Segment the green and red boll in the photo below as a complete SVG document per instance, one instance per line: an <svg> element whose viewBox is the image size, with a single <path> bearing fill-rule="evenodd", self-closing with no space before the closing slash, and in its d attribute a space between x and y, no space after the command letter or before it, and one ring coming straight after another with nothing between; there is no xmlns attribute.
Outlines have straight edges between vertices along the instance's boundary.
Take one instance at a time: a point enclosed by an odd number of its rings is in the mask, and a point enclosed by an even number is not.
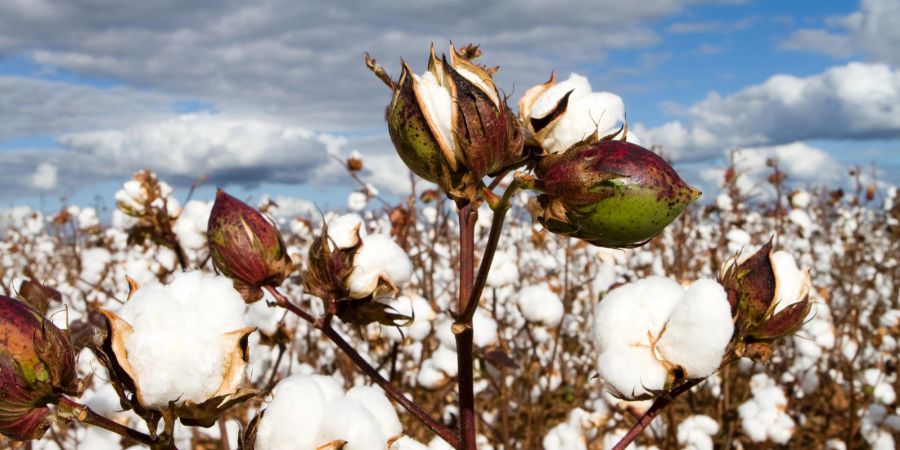
<svg viewBox="0 0 900 450"><path fill-rule="evenodd" d="M75 353L67 333L59 329L32 307L18 300L0 295L0 434L15 440L39 439L50 425L54 415L53 410L48 406L57 403L63 394L78 395L79 385L76 375Z"/></svg>
<svg viewBox="0 0 900 450"><path fill-rule="evenodd" d="M260 300L263 296L262 288L267 286L278 287L293 271L292 261L287 252L282 236L274 224L260 212L243 202L219 189L209 218L207 235L210 254L215 267L224 275L232 279L236 290L240 292L246 302L250 303Z"/></svg>
<svg viewBox="0 0 900 450"><path fill-rule="evenodd" d="M577 144L562 153L546 155L537 163L535 187L543 193L531 201L529 206L534 218L551 232L581 239L596 246L617 248L640 246L659 233L669 224L690 204L699 198L700 192L684 182L671 166L658 155L633 143L611 140L602 140Z"/></svg>

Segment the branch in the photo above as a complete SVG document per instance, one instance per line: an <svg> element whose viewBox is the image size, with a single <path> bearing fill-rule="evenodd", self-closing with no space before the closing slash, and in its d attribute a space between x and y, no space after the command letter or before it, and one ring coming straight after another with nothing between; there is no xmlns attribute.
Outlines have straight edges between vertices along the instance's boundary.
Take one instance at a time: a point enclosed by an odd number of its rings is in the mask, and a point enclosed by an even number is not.
<svg viewBox="0 0 900 450"><path fill-rule="evenodd" d="M623 450L637 438L640 434L662 410L674 401L679 396L705 380L705 379L692 379L676 387L670 392L656 398L650 407L638 420L625 435L613 448L613 450Z"/></svg>
<svg viewBox="0 0 900 450"><path fill-rule="evenodd" d="M61 397L59 403L60 410L78 421L105 429L121 436L148 446L152 446L158 443L156 440L150 436L121 424L105 417L95 412L88 407L65 397Z"/></svg>

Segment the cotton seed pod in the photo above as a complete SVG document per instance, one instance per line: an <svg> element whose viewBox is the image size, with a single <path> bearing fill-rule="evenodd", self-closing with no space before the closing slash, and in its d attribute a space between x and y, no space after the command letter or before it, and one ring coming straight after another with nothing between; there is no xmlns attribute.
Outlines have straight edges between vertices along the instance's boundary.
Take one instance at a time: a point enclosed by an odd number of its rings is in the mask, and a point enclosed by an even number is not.
<svg viewBox="0 0 900 450"><path fill-rule="evenodd" d="M210 254L216 268L222 273L233 280L234 285L246 302L251 303L262 298L262 288L266 286L279 286L292 271L292 265L281 234L273 223L257 210L219 189L209 219L207 235Z"/></svg>
<svg viewBox="0 0 900 450"><path fill-rule="evenodd" d="M60 394L78 394L78 385L75 373L74 350L66 333L58 328L31 307L17 300L0 295L0 434L16 440L39 439L49 426L52 414L47 405L56 402Z"/></svg>
<svg viewBox="0 0 900 450"><path fill-rule="evenodd" d="M808 269L800 270L791 256L784 252L774 252L771 240L740 264L735 257L724 263L720 276L721 284L725 287L735 320L737 332L736 352L740 355L765 360L771 353L776 341L799 330L805 321L811 307L808 296L811 285Z"/></svg>
<svg viewBox="0 0 900 450"><path fill-rule="evenodd" d="M404 61L398 83L394 83L379 65L367 55L367 65L393 89L393 96L387 111L389 133L400 157L415 174L440 186L446 192L456 198L472 198L477 181L485 176L494 175L524 160L523 146L524 140L518 121L509 109L504 98L493 83L492 76L496 69L477 65L470 61L481 54L477 47L471 46L458 50L451 46L449 57L437 58L432 47L427 70L422 76L414 74Z"/></svg>
<svg viewBox="0 0 900 450"><path fill-rule="evenodd" d="M700 197L700 192L684 182L671 166L656 154L635 144L610 140L576 144L564 153L544 156L536 168L536 187L544 193L531 201L529 207L533 217L551 232L581 239L591 244L602 247L634 247L642 245L660 232L680 214L686 207Z"/></svg>

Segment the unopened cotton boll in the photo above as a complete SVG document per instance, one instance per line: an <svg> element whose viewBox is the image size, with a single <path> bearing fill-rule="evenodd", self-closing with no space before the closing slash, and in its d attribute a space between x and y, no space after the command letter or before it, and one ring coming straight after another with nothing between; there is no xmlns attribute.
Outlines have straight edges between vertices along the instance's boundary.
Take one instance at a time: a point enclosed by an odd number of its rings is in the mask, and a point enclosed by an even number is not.
<svg viewBox="0 0 900 450"><path fill-rule="evenodd" d="M412 264L406 252L387 235L372 235L365 238L353 261L354 269L346 281L352 298L363 298L373 294L381 281L386 281L393 286L399 286L406 283L412 277Z"/></svg>
<svg viewBox="0 0 900 450"><path fill-rule="evenodd" d="M722 286L710 279L701 279L691 285L680 302L676 305L662 335L656 343L657 349L665 360L679 365L684 369L688 378L704 378L716 371L720 365L725 350L732 336L734 328L726 292Z"/></svg>
<svg viewBox="0 0 900 450"><path fill-rule="evenodd" d="M518 308L527 321L540 323L548 327L556 327L560 322L563 316L564 312L563 304L558 295L552 291L546 284L540 284L523 288L519 293L517 299Z"/></svg>

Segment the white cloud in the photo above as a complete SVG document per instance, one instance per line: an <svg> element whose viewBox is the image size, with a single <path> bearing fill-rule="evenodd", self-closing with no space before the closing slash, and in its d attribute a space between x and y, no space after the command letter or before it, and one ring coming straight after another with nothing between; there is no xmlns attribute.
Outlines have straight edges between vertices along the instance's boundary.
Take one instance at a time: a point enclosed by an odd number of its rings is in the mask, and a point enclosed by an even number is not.
<svg viewBox="0 0 900 450"><path fill-rule="evenodd" d="M63 136L57 141L63 148L84 156L98 164L97 171L108 176L120 176L142 168L148 168L156 171L165 178L187 181L207 175L213 183L232 182L251 184L262 182L301 182L309 178L312 169L328 162L326 150L328 139L302 128L287 125L272 119L211 114L187 114L161 120L142 122L124 128L74 133Z"/></svg>
<svg viewBox="0 0 900 450"><path fill-rule="evenodd" d="M730 148L779 144L812 139L872 139L900 137L900 69L893 69L883 64L852 63L831 68L820 74L807 77L776 75L761 84L747 87L727 96L713 93L689 108L689 122L674 121L652 129L638 124L634 127L647 144L662 144L667 155L680 160L704 158Z"/></svg>
<svg viewBox="0 0 900 450"><path fill-rule="evenodd" d="M795 31L780 44L783 49L821 53L842 59L860 49L871 60L896 65L900 63L900 3L895 0L861 0L859 11L845 16L828 18L825 24L830 29L803 29Z"/></svg>
<svg viewBox="0 0 900 450"><path fill-rule="evenodd" d="M27 55L43 66L119 81L131 86L150 86L175 96L186 95L216 104L223 110L274 114L317 129L370 130L380 125L388 95L383 86L363 68L362 53L367 50L397 76L401 55L420 70L424 66L430 41L445 49L448 38L460 43L475 42L484 45L486 63L503 67L497 79L509 92L544 81L553 67L564 74L582 64L600 62L608 50L643 48L661 41L651 22L681 11L688 4L711 3L717 0L651 0L639 2L602 1L520 2L511 0L496 2L465 1L409 2L405 1L303 2L276 0L259 3L203 0L187 3L171 0L145 2L135 5L106 0L45 0L38 2L0 2L0 54Z"/></svg>
<svg viewBox="0 0 900 450"><path fill-rule="evenodd" d="M53 190L57 185L57 167L54 165L46 162L38 165L31 178L31 182L33 186L41 190Z"/></svg>

